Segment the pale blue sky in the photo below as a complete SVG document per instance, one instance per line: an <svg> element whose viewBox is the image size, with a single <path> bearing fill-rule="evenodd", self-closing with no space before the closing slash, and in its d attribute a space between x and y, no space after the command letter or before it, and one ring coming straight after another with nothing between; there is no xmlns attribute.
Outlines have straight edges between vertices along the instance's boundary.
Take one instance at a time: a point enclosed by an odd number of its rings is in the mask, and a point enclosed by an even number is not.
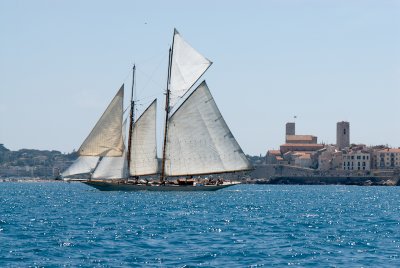
<svg viewBox="0 0 400 268"><path fill-rule="evenodd" d="M137 64L137 88L142 110L154 97L160 97L159 108L163 107L168 51L175 26L187 41L214 63L204 76L224 117L244 151L249 154L264 154L268 148L276 148L284 142L284 124L297 115L297 133L317 135L320 141L335 143L336 121L351 121L351 142L369 144L388 144L395 147L400 146L399 108L400 104L400 1L378 0L374 1L362 0L330 0L197 1L10 1L0 0L0 30L1 38L0 61L0 143L13 150L24 148L53 149L68 152L78 148L122 83L131 86L130 70L133 62Z"/></svg>

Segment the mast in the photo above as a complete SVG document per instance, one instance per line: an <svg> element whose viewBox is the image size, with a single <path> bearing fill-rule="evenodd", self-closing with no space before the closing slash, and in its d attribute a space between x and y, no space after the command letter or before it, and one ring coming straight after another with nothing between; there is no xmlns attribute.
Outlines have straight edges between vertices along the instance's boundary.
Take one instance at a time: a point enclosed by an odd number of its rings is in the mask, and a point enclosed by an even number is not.
<svg viewBox="0 0 400 268"><path fill-rule="evenodd" d="M128 177L130 177L130 166L131 154L132 134L133 126L135 117L134 112L134 107L135 103L134 96L135 74L135 70L136 68L134 63L132 70L133 74L132 79L131 100L130 109L129 128L128 139L127 161L128 165Z"/></svg>
<svg viewBox="0 0 400 268"><path fill-rule="evenodd" d="M163 146L162 167L160 181L162 184L165 180L165 169L166 151L167 137L168 125L168 121L170 106L169 108L170 100L170 89L169 89L171 73L172 57L172 49L170 46L169 53L168 71L167 80L166 101L165 108L166 114L165 118L164 139Z"/></svg>

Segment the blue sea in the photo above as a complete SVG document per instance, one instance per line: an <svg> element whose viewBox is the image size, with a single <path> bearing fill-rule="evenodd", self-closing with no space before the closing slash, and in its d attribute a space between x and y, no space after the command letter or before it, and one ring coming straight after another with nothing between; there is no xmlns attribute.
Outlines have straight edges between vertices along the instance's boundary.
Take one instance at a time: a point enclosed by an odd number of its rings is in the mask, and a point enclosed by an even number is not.
<svg viewBox="0 0 400 268"><path fill-rule="evenodd" d="M49 182L45 183L0 183L0 267L205 267L259 267L263 266L326 267L400 267L400 187L314 186L239 185L216 192L101 192L80 183Z"/></svg>

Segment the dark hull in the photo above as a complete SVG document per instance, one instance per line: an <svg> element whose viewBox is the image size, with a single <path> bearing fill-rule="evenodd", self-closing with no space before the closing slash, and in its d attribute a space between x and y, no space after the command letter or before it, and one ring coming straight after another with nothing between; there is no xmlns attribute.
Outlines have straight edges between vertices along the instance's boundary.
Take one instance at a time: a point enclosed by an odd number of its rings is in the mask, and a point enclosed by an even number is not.
<svg viewBox="0 0 400 268"><path fill-rule="evenodd" d="M232 186L237 185L237 184L209 185L198 186L186 185L169 185L171 184L163 185L156 185L134 184L129 184L112 182L96 181L86 181L82 183L90 186L102 191L214 191L218 190Z"/></svg>

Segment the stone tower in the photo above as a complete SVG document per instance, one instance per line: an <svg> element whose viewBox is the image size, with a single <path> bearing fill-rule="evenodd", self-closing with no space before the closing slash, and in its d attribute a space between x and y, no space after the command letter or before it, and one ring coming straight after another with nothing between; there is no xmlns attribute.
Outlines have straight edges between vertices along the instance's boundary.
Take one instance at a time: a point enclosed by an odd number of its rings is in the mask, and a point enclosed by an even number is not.
<svg viewBox="0 0 400 268"><path fill-rule="evenodd" d="M342 149L350 146L350 126L349 122L342 121L337 123L337 144L336 144L339 149Z"/></svg>
<svg viewBox="0 0 400 268"><path fill-rule="evenodd" d="M295 123L293 122L290 122L286 123L286 135L295 135Z"/></svg>

